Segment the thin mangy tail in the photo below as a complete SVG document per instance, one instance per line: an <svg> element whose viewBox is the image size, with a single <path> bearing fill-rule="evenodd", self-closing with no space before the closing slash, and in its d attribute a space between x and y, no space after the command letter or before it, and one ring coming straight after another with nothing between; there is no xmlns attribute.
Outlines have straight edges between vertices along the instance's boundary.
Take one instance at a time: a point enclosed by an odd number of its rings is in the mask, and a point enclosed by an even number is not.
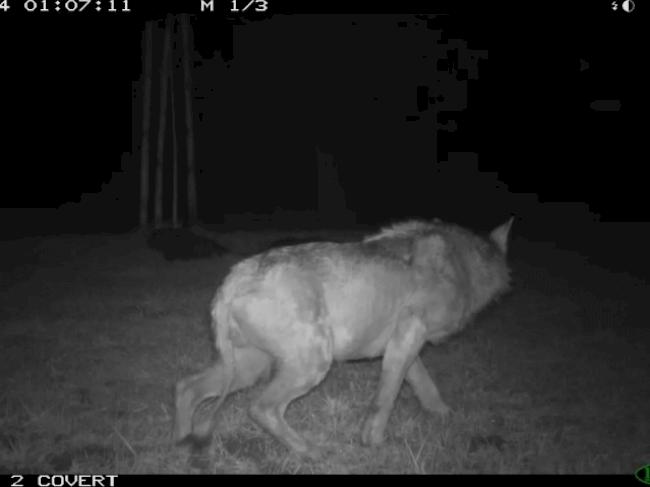
<svg viewBox="0 0 650 487"><path fill-rule="evenodd" d="M213 410L212 414L214 414L219 410L230 391L235 377L235 359L233 345L229 335L232 317L231 306L227 304L223 298L223 294L219 293L216 298L212 313L213 329L216 335L216 345L219 352L221 361L224 381L224 385L222 389L221 394Z"/></svg>

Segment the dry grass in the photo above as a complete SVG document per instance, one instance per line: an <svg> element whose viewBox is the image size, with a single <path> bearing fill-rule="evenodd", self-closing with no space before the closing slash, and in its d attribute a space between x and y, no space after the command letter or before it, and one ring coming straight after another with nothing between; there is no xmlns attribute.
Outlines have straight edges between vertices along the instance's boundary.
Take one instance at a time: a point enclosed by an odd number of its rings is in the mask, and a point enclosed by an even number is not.
<svg viewBox="0 0 650 487"><path fill-rule="evenodd" d="M204 366L214 358L207 320L208 302L235 257L170 264L144 246L144 237L132 235L120 237L66 237L28 240L0 245L0 357L0 471L10 473L517 473L630 473L650 461L649 426L646 420L650 386L647 376L646 346L649 336L641 306L648 289L644 283L590 266L568 254L548 253L517 240L516 290L480 316L474 326L441 346L425 348L423 358L455 412L446 421L424 414L408 387L404 387L389 424L387 444L375 450L359 446L359 427L379 377L378 361L337 364L322 385L289 407L287 420L306 435L330 448L320 462L305 462L294 457L249 420L245 408L259 387L233 395L220 412L218 432L209 450L195 453L169 444L173 413L172 386L177 379ZM243 254L288 235L253 235L226 235L223 243Z"/></svg>

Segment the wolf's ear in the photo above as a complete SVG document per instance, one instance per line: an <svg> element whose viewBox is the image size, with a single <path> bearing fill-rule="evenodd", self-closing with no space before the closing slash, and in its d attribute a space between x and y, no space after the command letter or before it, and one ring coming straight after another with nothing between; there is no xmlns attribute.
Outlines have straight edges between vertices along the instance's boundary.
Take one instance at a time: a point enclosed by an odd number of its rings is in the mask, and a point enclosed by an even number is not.
<svg viewBox="0 0 650 487"><path fill-rule="evenodd" d="M507 222L496 228L490 233L490 238L498 247L504 255L507 253L508 236L512 224L514 220L514 217L511 217Z"/></svg>

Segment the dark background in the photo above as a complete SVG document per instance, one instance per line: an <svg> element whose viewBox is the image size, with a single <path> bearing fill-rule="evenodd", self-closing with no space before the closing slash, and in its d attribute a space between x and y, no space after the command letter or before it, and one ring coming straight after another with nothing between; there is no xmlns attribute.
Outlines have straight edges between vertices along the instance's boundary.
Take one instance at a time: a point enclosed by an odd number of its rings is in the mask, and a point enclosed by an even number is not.
<svg viewBox="0 0 650 487"><path fill-rule="evenodd" d="M12 3L10 12L0 13L1 135L0 214L3 238L61 233L122 232L137 227L141 113L142 30L146 19L160 20L154 36L152 159L155 155L161 35L165 13L191 12L195 48L193 56L194 109L200 219L205 223L240 225L232 215L265 214L301 227L317 220L317 149L334 157L348 212L339 224L381 224L402 217L437 217L488 230L514 214L519 235L623 255L631 249L645 249L649 239L646 225L613 225L605 222L641 222L647 219L640 123L641 71L639 15L611 11L609 2L582 3L493 10L456 2L453 9L423 1L385 8L369 2L301 5L290 2L270 2L275 14L228 15L222 12L198 13L198 3L133 2L132 14L24 12L22 3ZM592 111L589 103L602 99L620 99L619 111ZM176 90L179 138L183 134L182 91ZM489 51L493 60L466 61ZM183 74L175 56L175 78L179 82ZM433 154L437 110L438 148ZM581 58L590 66L581 71Z"/></svg>

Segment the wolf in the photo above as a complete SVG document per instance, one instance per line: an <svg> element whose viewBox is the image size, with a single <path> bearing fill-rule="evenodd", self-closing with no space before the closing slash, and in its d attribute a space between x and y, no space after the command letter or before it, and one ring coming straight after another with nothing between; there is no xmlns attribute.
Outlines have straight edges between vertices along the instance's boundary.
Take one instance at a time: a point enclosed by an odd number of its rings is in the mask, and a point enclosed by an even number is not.
<svg viewBox="0 0 650 487"><path fill-rule="evenodd" d="M218 409L228 394L253 385L262 377L274 376L249 408L250 416L264 429L299 455L318 457L319 447L308 442L285 421L284 414L288 404L312 389L324 379L334 361L382 357L380 383L362 428L361 439L364 445L382 444L389 415L404 379L412 388L425 411L446 415L450 410L418 355L425 342L437 343L463 328L477 312L509 289L510 275L506 257L512 218L484 237L458 226L440 221L411 220L392 225L359 241L344 243L318 242L275 248L243 260L234 266L217 291L211 305L212 326L220 359L204 371L181 380L176 385L174 438L179 442L189 439L204 441L212 436L213 417L194 421L196 408L207 399L219 398L214 409Z"/></svg>

